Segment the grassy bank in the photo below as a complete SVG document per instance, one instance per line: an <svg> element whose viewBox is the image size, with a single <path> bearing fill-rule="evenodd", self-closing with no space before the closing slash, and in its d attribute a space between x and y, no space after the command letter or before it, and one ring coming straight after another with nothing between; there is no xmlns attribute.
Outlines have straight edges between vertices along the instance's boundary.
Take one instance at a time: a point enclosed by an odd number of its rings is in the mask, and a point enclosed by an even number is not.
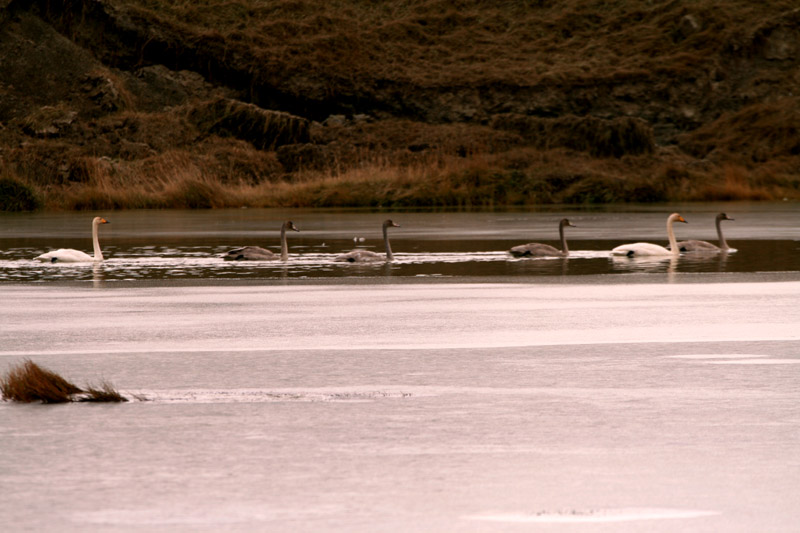
<svg viewBox="0 0 800 533"><path fill-rule="evenodd" d="M52 210L97 210L151 208L296 207L489 207L543 204L581 204L635 202L662 202L800 199L800 179L793 169L797 161L769 161L757 166L727 162L721 165L702 164L675 153L629 156L599 160L583 153L560 149L544 151L522 147L498 153L477 153L465 157L443 154L425 156L403 165L386 159L363 158L353 167L296 170L291 176L258 181L242 176L221 175L208 169L211 165L200 155L183 152L167 152L143 162L124 163L82 158L79 165L86 176L80 181L57 186L42 186L33 179L16 177L15 182L26 192L5 200L9 210L37 207Z"/></svg>

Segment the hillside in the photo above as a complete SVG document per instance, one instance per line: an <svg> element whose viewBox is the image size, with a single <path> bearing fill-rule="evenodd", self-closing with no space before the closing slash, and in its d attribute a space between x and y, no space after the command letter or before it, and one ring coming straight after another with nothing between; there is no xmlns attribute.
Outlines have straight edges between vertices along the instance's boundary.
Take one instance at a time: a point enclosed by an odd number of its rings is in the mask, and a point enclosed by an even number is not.
<svg viewBox="0 0 800 533"><path fill-rule="evenodd" d="M83 209L251 206L484 206L571 203L800 198L800 10L794 0L755 3L745 0L654 0L633 2L592 0L469 1L251 0L165 2L161 0L0 1L0 209Z"/></svg>

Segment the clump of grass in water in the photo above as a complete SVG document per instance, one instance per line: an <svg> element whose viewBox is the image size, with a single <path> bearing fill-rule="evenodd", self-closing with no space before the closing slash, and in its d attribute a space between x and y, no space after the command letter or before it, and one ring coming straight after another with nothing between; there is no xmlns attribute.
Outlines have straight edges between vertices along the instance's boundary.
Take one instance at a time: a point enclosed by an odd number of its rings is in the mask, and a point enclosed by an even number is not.
<svg viewBox="0 0 800 533"><path fill-rule="evenodd" d="M20 365L11 369L0 381L0 390L5 400L27 403L37 402L48 403L63 403L72 401L72 395L83 392L80 388L52 371L43 368L27 359Z"/></svg>
<svg viewBox="0 0 800 533"><path fill-rule="evenodd" d="M87 390L83 390L59 375L34 363L30 359L26 359L23 363L10 369L0 380L0 391L4 401L12 401L24 403L65 403L75 401L113 402L123 402L128 400L123 397L107 382L103 382L97 387L87 387ZM80 393L85 396L77 397Z"/></svg>
<svg viewBox="0 0 800 533"><path fill-rule="evenodd" d="M102 381L97 387L91 386L86 386L85 395L78 398L78 402L127 402L128 400L124 397L107 381Z"/></svg>

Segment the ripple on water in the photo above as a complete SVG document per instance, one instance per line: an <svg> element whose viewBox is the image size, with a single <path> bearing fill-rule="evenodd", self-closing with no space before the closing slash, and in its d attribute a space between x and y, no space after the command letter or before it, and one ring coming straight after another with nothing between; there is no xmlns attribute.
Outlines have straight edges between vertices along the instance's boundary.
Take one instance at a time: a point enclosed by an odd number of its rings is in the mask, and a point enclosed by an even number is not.
<svg viewBox="0 0 800 533"><path fill-rule="evenodd" d="M165 403L264 403L275 402L369 402L384 399L410 398L410 393L399 391L371 390L356 390L274 391L259 389L238 389L218 390L204 389L202 390L155 390L151 391L141 390L134 393L125 395L135 400Z"/></svg>
<svg viewBox="0 0 800 533"><path fill-rule="evenodd" d="M765 354L686 354L680 355L666 356L669 358L699 361L705 364L724 365L773 365L800 364L800 358L794 358L776 357Z"/></svg>
<svg viewBox="0 0 800 533"><path fill-rule="evenodd" d="M683 509L659 508L637 508L582 509L575 509L551 512L545 511L526 513L491 513L466 516L464 519L497 522L520 523L601 523L646 520L681 519L704 517L721 514L714 511Z"/></svg>

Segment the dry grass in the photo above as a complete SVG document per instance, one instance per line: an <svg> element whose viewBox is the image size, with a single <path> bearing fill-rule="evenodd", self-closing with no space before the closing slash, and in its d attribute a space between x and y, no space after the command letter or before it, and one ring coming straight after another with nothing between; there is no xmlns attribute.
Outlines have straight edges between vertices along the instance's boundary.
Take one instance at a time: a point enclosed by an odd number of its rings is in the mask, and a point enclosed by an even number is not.
<svg viewBox="0 0 800 533"><path fill-rule="evenodd" d="M63 403L72 401L73 395L83 392L80 388L53 372L43 368L27 359L20 365L11 368L0 381L0 390L5 401L11 401L27 403L37 402L46 403Z"/></svg>
<svg viewBox="0 0 800 533"><path fill-rule="evenodd" d="M83 402L107 402L114 403L125 402L129 401L115 389L112 384L107 381L102 381L99 385L93 386L86 386L85 395L81 396L78 401Z"/></svg>
<svg viewBox="0 0 800 533"><path fill-rule="evenodd" d="M700 189L699 194L701 200L708 201L728 201L751 200L773 200L781 198L780 191L776 192L774 187L755 185L744 167L729 165L723 169L722 177L709 183Z"/></svg>
<svg viewBox="0 0 800 533"><path fill-rule="evenodd" d="M328 154L330 160L319 166L265 179L251 175L245 163L240 173L230 165L220 172L220 160L176 151L137 162L117 162L107 166L101 161L82 165L92 169L90 179L60 188L46 188L38 194L49 209L90 210L137 208L307 207L490 207L539 204L735 200L764 200L800 196L800 185L794 172L798 158L776 161L757 170L740 165L693 165L690 158L669 153L630 155L619 158L596 158L587 153L561 148L545 150L522 146L495 153L476 152L463 157L438 150L382 156Z"/></svg>
<svg viewBox="0 0 800 533"><path fill-rule="evenodd" d="M64 403L76 401L85 402L123 402L127 401L109 382L103 381L97 386L89 386L85 389L81 389L61 376L26 359L23 363L11 368L0 380L0 390L4 401L11 401L25 403Z"/></svg>

